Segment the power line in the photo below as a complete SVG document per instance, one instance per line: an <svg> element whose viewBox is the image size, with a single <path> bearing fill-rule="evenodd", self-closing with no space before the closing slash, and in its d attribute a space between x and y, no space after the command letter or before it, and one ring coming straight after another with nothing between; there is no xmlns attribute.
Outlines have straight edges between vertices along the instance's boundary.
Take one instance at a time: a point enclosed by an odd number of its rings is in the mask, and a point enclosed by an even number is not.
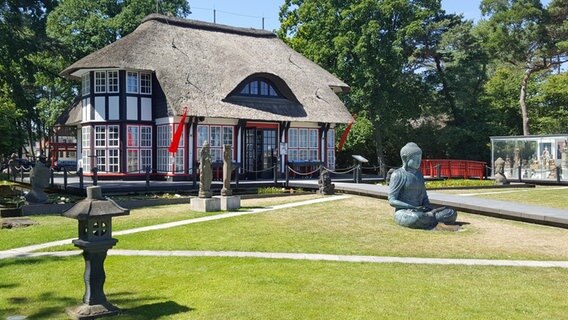
<svg viewBox="0 0 568 320"><path fill-rule="evenodd" d="M217 12L229 15L248 18L255 19L260 19L262 23L262 29L264 29L264 23L266 19L270 20L274 19L273 17L259 16L252 15L233 12L223 10L219 10L214 8L210 8L196 7L193 6L190 8L198 10L211 12L213 16L213 22L217 24L217 19L216 14Z"/></svg>

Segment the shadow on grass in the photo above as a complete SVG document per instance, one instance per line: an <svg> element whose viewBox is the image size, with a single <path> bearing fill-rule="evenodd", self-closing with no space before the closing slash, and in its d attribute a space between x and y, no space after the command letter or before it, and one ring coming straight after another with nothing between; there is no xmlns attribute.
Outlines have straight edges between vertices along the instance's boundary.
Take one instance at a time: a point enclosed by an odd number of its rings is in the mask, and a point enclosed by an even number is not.
<svg viewBox="0 0 568 320"><path fill-rule="evenodd" d="M143 320L148 319L158 319L161 317L169 316L182 313L190 312L195 310L194 308L183 306L173 301L167 301L163 302L160 302L143 305L133 308L123 310L124 315L133 317L135 319L139 319Z"/></svg>

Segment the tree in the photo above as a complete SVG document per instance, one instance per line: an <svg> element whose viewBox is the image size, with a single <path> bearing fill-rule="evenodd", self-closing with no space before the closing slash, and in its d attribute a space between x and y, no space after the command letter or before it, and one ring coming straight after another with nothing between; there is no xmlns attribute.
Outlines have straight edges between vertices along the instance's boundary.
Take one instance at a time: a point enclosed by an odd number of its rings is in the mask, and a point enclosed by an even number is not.
<svg viewBox="0 0 568 320"><path fill-rule="evenodd" d="M482 0L481 5L482 14L489 19L482 22L481 27L486 37L485 45L495 58L523 71L519 82L520 86L518 97L522 120L523 135L530 135L529 114L527 107L527 88L531 76L540 72L552 70L567 61L566 56L568 52L566 26L567 11L566 6L566 0L554 0L547 9L543 7L539 0Z"/></svg>
<svg viewBox="0 0 568 320"><path fill-rule="evenodd" d="M431 90L425 84L422 78L412 67L409 60L414 52L417 31L430 21L441 11L439 0L410 1L402 0L349 0L345 1L327 0L287 0L281 8L280 17L281 27L277 34L295 49L333 73L351 86L351 93L343 98L346 105L352 113L364 112L373 125L373 140L378 164L388 161L399 163L398 151L408 135L412 120L421 118L423 111L431 105Z"/></svg>

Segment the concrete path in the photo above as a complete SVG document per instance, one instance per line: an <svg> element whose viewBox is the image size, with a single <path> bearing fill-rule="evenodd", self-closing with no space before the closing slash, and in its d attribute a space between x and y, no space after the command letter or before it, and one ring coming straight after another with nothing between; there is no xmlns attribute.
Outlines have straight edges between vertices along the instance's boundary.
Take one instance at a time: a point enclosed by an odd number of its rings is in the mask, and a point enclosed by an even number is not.
<svg viewBox="0 0 568 320"><path fill-rule="evenodd" d="M133 250L113 249L108 251L108 255L115 256L169 257L217 257L271 259L303 260L314 261L344 262L349 263L391 263L412 264L435 265L489 266L512 267L562 268L568 268L568 261L544 261L522 260L501 260L479 259L426 258L404 257L374 256L342 255L297 253L251 252L223 251L192 251L174 250L170 251L154 250ZM47 256L56 257L65 257L79 255L83 252L77 249L72 251L28 253L22 254L18 258L29 257L43 257Z"/></svg>
<svg viewBox="0 0 568 320"><path fill-rule="evenodd" d="M459 211L474 213L502 218L522 221L539 224L568 228L568 210L559 209L533 205L522 204L506 201L502 201L490 199L428 191L429 200L433 205L446 206L451 207ZM336 189L343 192L375 197L383 199L387 199L388 195L388 187L383 185L334 182ZM295 187L316 187L316 184L310 181L303 182L299 181L294 181L291 185Z"/></svg>

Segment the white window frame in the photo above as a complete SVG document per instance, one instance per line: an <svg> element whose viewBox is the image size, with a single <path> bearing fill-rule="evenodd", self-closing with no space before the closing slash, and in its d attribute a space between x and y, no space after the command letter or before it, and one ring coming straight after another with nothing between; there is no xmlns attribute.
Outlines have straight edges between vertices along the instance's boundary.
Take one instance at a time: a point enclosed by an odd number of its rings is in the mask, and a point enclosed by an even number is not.
<svg viewBox="0 0 568 320"><path fill-rule="evenodd" d="M120 89L119 84L119 72L117 71L107 71L107 92L110 93L119 93Z"/></svg>
<svg viewBox="0 0 568 320"><path fill-rule="evenodd" d="M120 143L120 129L118 125L108 125L107 128L107 141L108 141L107 145L109 148L112 147L119 147Z"/></svg>
<svg viewBox="0 0 568 320"><path fill-rule="evenodd" d="M140 147L152 147L152 127L150 126L140 126Z"/></svg>
<svg viewBox="0 0 568 320"><path fill-rule="evenodd" d="M108 158L107 164L107 168L108 172L120 172L120 149L116 148L110 148L109 147L107 156Z"/></svg>
<svg viewBox="0 0 568 320"><path fill-rule="evenodd" d="M106 93L107 87L106 75L106 71L95 71L94 73L94 77L95 87L94 85L95 90L95 94L100 93Z"/></svg>
<svg viewBox="0 0 568 320"><path fill-rule="evenodd" d="M139 73L137 72L127 71L126 76L126 93L131 93L135 94L139 93L139 82L140 84L139 77Z"/></svg>
<svg viewBox="0 0 568 320"><path fill-rule="evenodd" d="M139 89L140 94L144 94L151 95L152 93L152 74L150 73L145 72L141 72L139 73L139 77L140 91Z"/></svg>
<svg viewBox="0 0 568 320"><path fill-rule="evenodd" d="M107 146L106 139L107 134L106 131L106 126L102 125L103 126L98 125L94 127L95 129L95 148L104 148Z"/></svg>
<svg viewBox="0 0 568 320"><path fill-rule="evenodd" d="M197 136L198 134L197 141L197 146L199 147L203 147L204 143L209 140L209 126L207 125L198 125L197 128Z"/></svg>
<svg viewBox="0 0 568 320"><path fill-rule="evenodd" d="M87 73L82 76L82 95L85 96L90 94L90 76L88 71Z"/></svg>
<svg viewBox="0 0 568 320"><path fill-rule="evenodd" d="M140 145L140 127L137 125L128 125L127 128L127 148L138 148Z"/></svg>
<svg viewBox="0 0 568 320"><path fill-rule="evenodd" d="M140 162L139 158L140 154L140 150L135 148L130 148L132 149L127 149L127 172L128 174L139 173L140 171Z"/></svg>

